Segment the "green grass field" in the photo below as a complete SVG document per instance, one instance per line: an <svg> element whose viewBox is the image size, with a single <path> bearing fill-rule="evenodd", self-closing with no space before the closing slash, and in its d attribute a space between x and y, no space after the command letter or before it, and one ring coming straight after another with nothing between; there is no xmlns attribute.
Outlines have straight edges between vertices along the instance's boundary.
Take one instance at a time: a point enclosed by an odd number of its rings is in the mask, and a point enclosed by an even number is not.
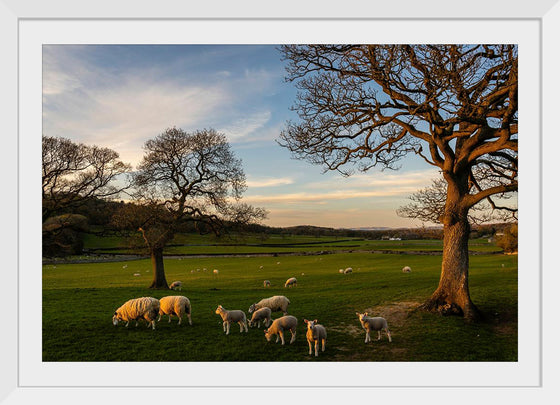
<svg viewBox="0 0 560 405"><path fill-rule="evenodd" d="M517 361L517 257L498 254L471 256L470 282L472 299L488 317L483 323L469 324L456 317L442 317L417 311L416 307L436 288L439 278L441 256L429 255L355 253L276 257L192 257L165 259L167 281L183 281L183 290L179 292L147 289L152 277L150 260L81 264L43 265L43 361ZM295 344L285 346L266 341L262 329L250 328L248 333L240 334L238 326L233 325L229 336L224 334L220 317L214 313L218 303L229 309L247 310L252 303L271 295L285 295L292 301L288 312L298 318L298 332ZM165 316L153 332L142 323L137 327L112 326L111 319L114 310L130 298L145 296L160 298L166 295L185 295L191 300L193 325L170 323ZM383 336L381 341L364 342L365 335L356 316L357 311L386 316L393 336L392 344ZM308 355L303 318L317 319L327 328L327 350L317 358ZM298 287L283 288L284 281L290 276L298 277ZM351 266L354 274L342 275L337 270ZM412 273L404 274L400 269L405 265L412 266ZM272 288L263 288L264 279L272 281ZM219 269L219 275L212 274L213 269Z"/></svg>

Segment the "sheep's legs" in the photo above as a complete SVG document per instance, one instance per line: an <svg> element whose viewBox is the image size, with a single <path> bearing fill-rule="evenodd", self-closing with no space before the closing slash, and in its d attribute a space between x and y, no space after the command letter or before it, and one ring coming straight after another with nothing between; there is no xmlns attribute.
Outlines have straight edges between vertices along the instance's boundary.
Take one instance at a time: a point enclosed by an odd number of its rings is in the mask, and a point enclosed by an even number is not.
<svg viewBox="0 0 560 405"><path fill-rule="evenodd" d="M381 340L381 330L378 330L378 338L377 339L378 341Z"/></svg>
<svg viewBox="0 0 560 405"><path fill-rule="evenodd" d="M171 322L172 315L170 314L168 314L168 323L172 323Z"/></svg>
<svg viewBox="0 0 560 405"><path fill-rule="evenodd" d="M244 327L243 322L238 322L238 323L240 326L240 333L242 333L244 329Z"/></svg>
<svg viewBox="0 0 560 405"><path fill-rule="evenodd" d="M319 340L316 340L315 343L315 354L316 358L318 356Z"/></svg>
<svg viewBox="0 0 560 405"><path fill-rule="evenodd" d="M223 323L223 331L226 332L226 326L227 322L225 320Z"/></svg>
<svg viewBox="0 0 560 405"><path fill-rule="evenodd" d="M230 323L228 322L226 322L226 335L229 335L230 329Z"/></svg>
<svg viewBox="0 0 560 405"><path fill-rule="evenodd" d="M310 341L308 341L309 349L309 355L313 354L312 353L312 342Z"/></svg>
<svg viewBox="0 0 560 405"><path fill-rule="evenodd" d="M325 351L326 341L326 339L322 339L322 351Z"/></svg>
<svg viewBox="0 0 560 405"><path fill-rule="evenodd" d="M158 316L157 321L159 322L161 319L161 312Z"/></svg>
<svg viewBox="0 0 560 405"><path fill-rule="evenodd" d="M179 326L182 322L182 316L178 316L179 319L178 324Z"/></svg>
<svg viewBox="0 0 560 405"><path fill-rule="evenodd" d="M388 328L385 329L389 342L392 342L390 330L389 332Z"/></svg>
<svg viewBox="0 0 560 405"><path fill-rule="evenodd" d="M296 335L296 331L294 329L292 332L291 330L292 336L290 342L291 345L295 340Z"/></svg>
<svg viewBox="0 0 560 405"><path fill-rule="evenodd" d="M280 331L279 333L281 340L283 346L285 343L283 331Z"/></svg>
<svg viewBox="0 0 560 405"><path fill-rule="evenodd" d="M188 316L189 325L192 325L192 321L191 316L190 314L186 315Z"/></svg>
<svg viewBox="0 0 560 405"><path fill-rule="evenodd" d="M365 343L368 343L371 339L370 340L370 335L369 331L366 331L366 334Z"/></svg>
<svg viewBox="0 0 560 405"><path fill-rule="evenodd" d="M151 321L152 327L152 329L155 330L155 320L153 320ZM150 324L151 323L148 323L148 328Z"/></svg>

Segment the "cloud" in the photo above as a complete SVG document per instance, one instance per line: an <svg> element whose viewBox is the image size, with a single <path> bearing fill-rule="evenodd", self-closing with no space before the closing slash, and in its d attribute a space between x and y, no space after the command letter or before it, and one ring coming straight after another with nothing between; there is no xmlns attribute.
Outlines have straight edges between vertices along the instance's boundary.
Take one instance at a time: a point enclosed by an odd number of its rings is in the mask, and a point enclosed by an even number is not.
<svg viewBox="0 0 560 405"><path fill-rule="evenodd" d="M286 177L280 178L273 178L267 177L269 178L249 178L247 181L247 186L251 188L258 188L273 187L277 186L293 184L294 180L291 178Z"/></svg>
<svg viewBox="0 0 560 405"><path fill-rule="evenodd" d="M247 114L246 98L256 98L257 93L268 87L273 75L264 70L247 70L236 76L228 70L223 69L215 73L204 71L177 73L180 69L175 62L170 66L154 64L142 67L132 67L99 66L97 60L89 52L96 49L82 47L46 46L43 53L43 131L45 135L67 137L77 141L109 147L119 152L123 160L136 164L142 156L142 146L145 141L159 134L169 127L176 126L188 131L212 127L224 132L232 142L244 142L245 138L258 136L270 120L272 112L264 107Z"/></svg>

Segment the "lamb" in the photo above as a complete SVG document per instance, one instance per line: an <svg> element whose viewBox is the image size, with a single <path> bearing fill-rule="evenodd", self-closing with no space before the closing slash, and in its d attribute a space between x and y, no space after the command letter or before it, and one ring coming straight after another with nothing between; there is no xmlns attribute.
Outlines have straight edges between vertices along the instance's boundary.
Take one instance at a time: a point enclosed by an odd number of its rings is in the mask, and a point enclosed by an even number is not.
<svg viewBox="0 0 560 405"><path fill-rule="evenodd" d="M270 308L272 312L281 311L283 312L283 315L287 315L287 309L290 302L288 298L284 296L272 296L274 297L265 298L261 300L257 303L252 304L249 308L248 312L251 313L259 309L266 307Z"/></svg>
<svg viewBox="0 0 560 405"><path fill-rule="evenodd" d="M285 281L285 287L289 287L291 288L293 286L297 286L297 279L294 277L292 277Z"/></svg>
<svg viewBox="0 0 560 405"><path fill-rule="evenodd" d="M263 285L265 287L269 287L271 286L271 282L268 280L264 280Z"/></svg>
<svg viewBox="0 0 560 405"><path fill-rule="evenodd" d="M213 272L213 274L217 274L215 275L219 274L219 270L218 269L214 269Z"/></svg>
<svg viewBox="0 0 560 405"><path fill-rule="evenodd" d="M406 266L402 268L402 272L405 273L409 273L411 272L411 268L408 266Z"/></svg>
<svg viewBox="0 0 560 405"><path fill-rule="evenodd" d="M136 321L136 327L138 324L138 319L145 319L148 323L148 328L151 324L153 330L155 330L155 321L158 315L160 308L159 300L152 297L142 297L129 300L115 311L112 319L113 325L117 326L120 321L126 322L126 327L128 327L130 321Z"/></svg>
<svg viewBox="0 0 560 405"><path fill-rule="evenodd" d="M265 307L253 312L253 314L251 319L249 322L249 326L253 327L256 323L258 328L260 328L261 319L263 322L264 326L269 327L271 322L272 322L271 316L272 312L270 308L266 307Z"/></svg>
<svg viewBox="0 0 560 405"><path fill-rule="evenodd" d="M344 270L344 274L348 274L352 273L353 269L350 267L349 267Z"/></svg>
<svg viewBox="0 0 560 405"><path fill-rule="evenodd" d="M179 318L178 325L180 325L182 321L183 315L187 314L189 325L192 325L191 312L191 306L190 301L187 297L183 296L167 296L160 299L160 307L159 311L158 322L160 321L163 314L167 314L170 322L171 322L171 316L175 315Z"/></svg>
<svg viewBox="0 0 560 405"><path fill-rule="evenodd" d="M173 281L169 287L169 289L182 291L182 282L180 281L174 281L174 283Z"/></svg>
<svg viewBox="0 0 560 405"><path fill-rule="evenodd" d="M283 346L285 344L284 335L284 330L290 330L291 334L291 338L290 343L291 345L295 340L296 334L297 318L291 315L287 315L273 321L272 325L264 331L267 341L269 341L273 335L277 335L276 342L277 343L280 337Z"/></svg>
<svg viewBox="0 0 560 405"><path fill-rule="evenodd" d="M384 329L387 335L389 342L392 342L391 336L386 319L382 317L369 317L367 312L363 313L356 313L357 317L358 316L364 330L366 330L366 334L365 343L371 342L370 333L372 331L378 331L378 337L377 341L381 339L381 330Z"/></svg>
<svg viewBox="0 0 560 405"><path fill-rule="evenodd" d="M216 314L220 315L223 321L223 329L227 336L230 330L230 323L238 323L240 326L240 332L242 333L244 328L246 333L248 332L246 316L244 312L240 310L227 310L220 305L219 305L215 312Z"/></svg>
<svg viewBox="0 0 560 405"><path fill-rule="evenodd" d="M312 321L308 321L306 318L303 322L307 324L307 329L306 336L309 347L309 355L313 354L312 353L312 346L314 343L315 351L315 355L317 358L318 354L319 343L322 342L322 351L325 351L326 339L327 335L326 330L323 325L318 324L316 319Z"/></svg>

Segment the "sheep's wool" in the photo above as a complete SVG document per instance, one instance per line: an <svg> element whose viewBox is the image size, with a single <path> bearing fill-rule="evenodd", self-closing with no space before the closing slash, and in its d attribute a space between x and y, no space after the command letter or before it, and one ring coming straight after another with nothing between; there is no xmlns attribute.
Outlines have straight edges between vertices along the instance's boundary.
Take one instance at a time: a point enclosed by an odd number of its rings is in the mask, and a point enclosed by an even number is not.
<svg viewBox="0 0 560 405"><path fill-rule="evenodd" d="M142 318L146 315L149 320L155 320L159 311L159 302L156 298L150 297L142 297L140 298L132 299L126 302L120 307L116 311L120 316L123 321L129 321L138 319Z"/></svg>
<svg viewBox="0 0 560 405"><path fill-rule="evenodd" d="M184 296L167 296L161 298L159 302L160 306L160 313L165 314L173 314L182 317L182 315L190 313L190 302L188 298Z"/></svg>

